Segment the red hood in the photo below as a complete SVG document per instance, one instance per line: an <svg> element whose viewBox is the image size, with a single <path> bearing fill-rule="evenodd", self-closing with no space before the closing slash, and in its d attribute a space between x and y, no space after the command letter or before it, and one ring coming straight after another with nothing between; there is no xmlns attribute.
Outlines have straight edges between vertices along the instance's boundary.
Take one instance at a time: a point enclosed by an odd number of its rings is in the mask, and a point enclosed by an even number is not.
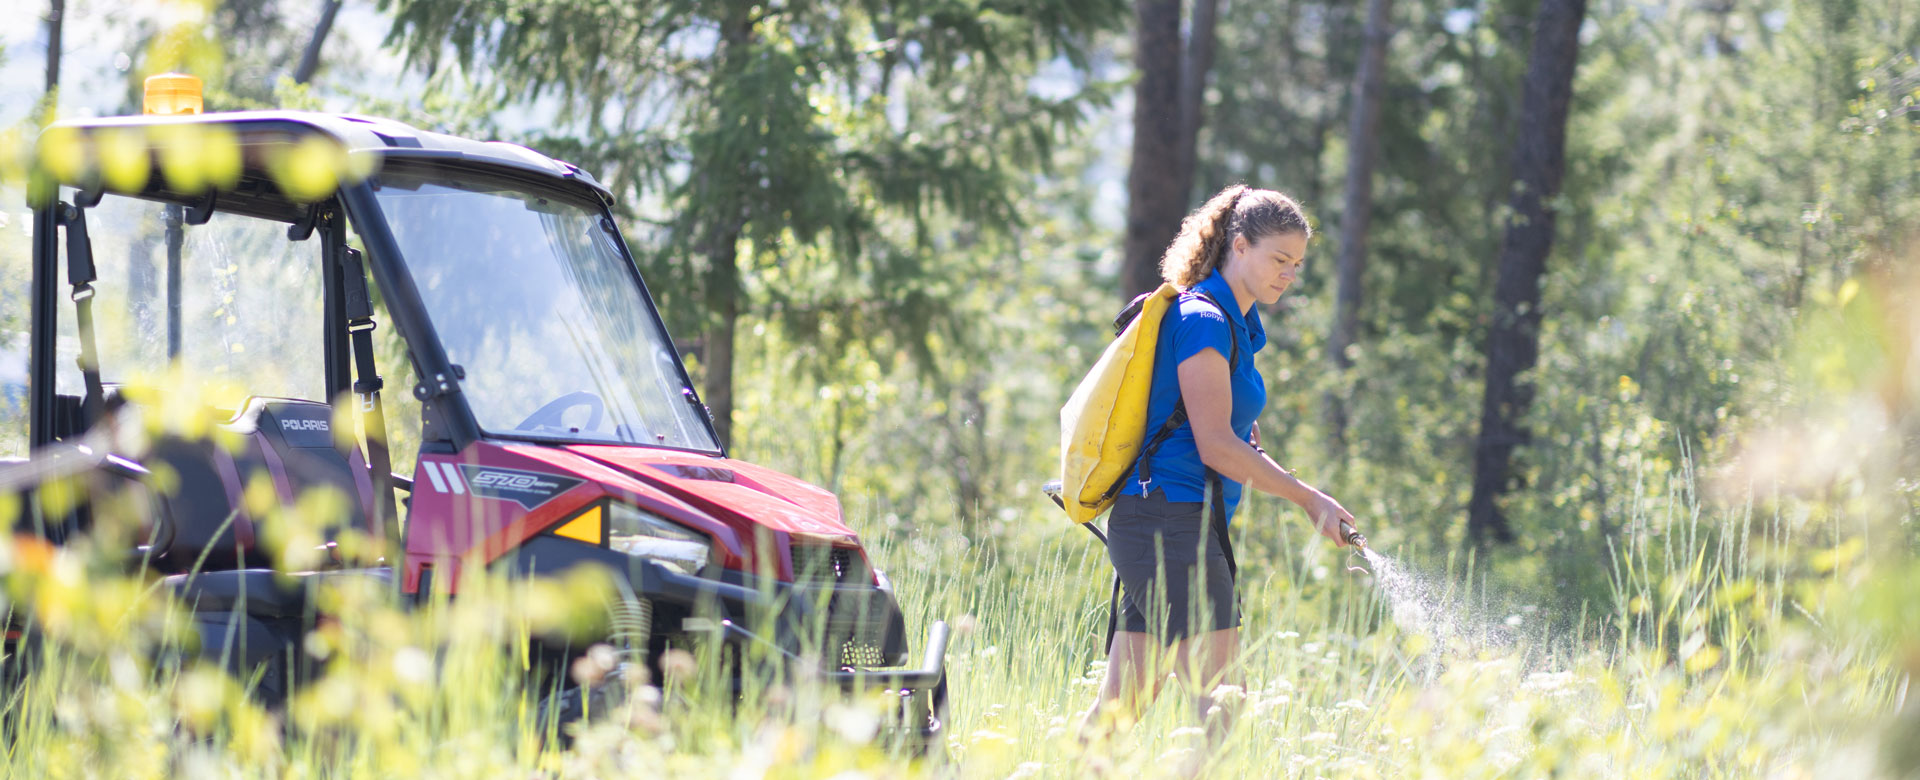
<svg viewBox="0 0 1920 780"><path fill-rule="evenodd" d="M564 449L613 465L679 498L712 513L726 513L774 531L857 540L857 534L843 523L839 503L831 492L781 473L742 461L668 450L618 446L574 445Z"/></svg>

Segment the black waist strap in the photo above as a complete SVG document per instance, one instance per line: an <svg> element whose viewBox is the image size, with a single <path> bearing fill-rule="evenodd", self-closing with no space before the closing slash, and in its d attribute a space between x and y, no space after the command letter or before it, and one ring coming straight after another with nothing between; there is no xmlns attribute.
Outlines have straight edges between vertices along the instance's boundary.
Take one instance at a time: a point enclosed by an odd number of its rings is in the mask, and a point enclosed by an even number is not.
<svg viewBox="0 0 1920 780"><path fill-rule="evenodd" d="M1227 564L1229 574L1237 583L1237 562L1228 529L1227 503L1225 499L1223 478L1215 471L1207 469L1208 520L1212 532L1218 539Z"/></svg>
<svg viewBox="0 0 1920 780"><path fill-rule="evenodd" d="M1230 578L1237 583L1237 561L1229 533L1223 479L1210 468L1207 472L1207 491L1203 506L1211 532L1219 541ZM1117 569L1111 587L1108 620L1103 649L1111 651L1113 637L1117 632L1119 616L1119 604L1122 582ZM1085 527L1099 539L1103 545L1107 545L1108 539L1093 523L1085 523Z"/></svg>

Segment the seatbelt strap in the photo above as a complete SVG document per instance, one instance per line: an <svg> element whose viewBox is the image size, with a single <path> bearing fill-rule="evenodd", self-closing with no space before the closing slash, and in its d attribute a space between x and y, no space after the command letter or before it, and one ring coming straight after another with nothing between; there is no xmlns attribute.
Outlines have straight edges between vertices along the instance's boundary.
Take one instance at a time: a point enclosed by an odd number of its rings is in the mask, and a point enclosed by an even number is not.
<svg viewBox="0 0 1920 780"><path fill-rule="evenodd" d="M400 536L393 506L391 465L380 395L384 380L375 372L375 359L372 335L376 327L361 254L358 250L343 246L338 260L342 281L346 326L351 339L355 378L352 387L362 430L365 437L374 502L374 522L392 545L399 544ZM396 546L389 550L389 555L397 555Z"/></svg>
<svg viewBox="0 0 1920 780"><path fill-rule="evenodd" d="M90 426L99 417L104 404L104 389L100 372L91 302L95 292L92 284L97 278L83 207L61 203L59 210L60 222L66 227L68 271L68 281L72 288L71 299L75 305L77 332L80 342L79 367L82 373L85 390L82 406L82 416Z"/></svg>

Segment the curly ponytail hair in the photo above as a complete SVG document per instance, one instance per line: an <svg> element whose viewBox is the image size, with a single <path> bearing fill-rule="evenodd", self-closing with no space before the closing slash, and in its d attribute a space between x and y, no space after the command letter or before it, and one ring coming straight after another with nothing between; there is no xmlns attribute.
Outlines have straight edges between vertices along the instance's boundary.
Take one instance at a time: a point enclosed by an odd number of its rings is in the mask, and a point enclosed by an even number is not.
<svg viewBox="0 0 1920 780"><path fill-rule="evenodd" d="M1233 185L1219 192L1184 220L1179 233L1162 258L1160 266L1163 279L1181 289L1189 288L1211 276L1223 261L1234 236L1245 236L1251 243L1272 235L1299 233L1311 238L1312 230L1302 206L1286 195L1272 190L1257 189L1244 185Z"/></svg>

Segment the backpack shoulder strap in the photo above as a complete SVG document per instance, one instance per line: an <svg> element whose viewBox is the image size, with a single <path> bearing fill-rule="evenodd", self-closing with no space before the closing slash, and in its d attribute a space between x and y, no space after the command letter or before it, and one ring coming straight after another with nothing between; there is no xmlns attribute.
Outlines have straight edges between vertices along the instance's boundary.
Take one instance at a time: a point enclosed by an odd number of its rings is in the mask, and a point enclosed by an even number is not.
<svg viewBox="0 0 1920 780"><path fill-rule="evenodd" d="M1119 336L1138 316L1143 309L1146 302L1157 293L1157 289L1140 294L1135 297L1121 310L1112 323L1115 336Z"/></svg>
<svg viewBox="0 0 1920 780"><path fill-rule="evenodd" d="M1183 398L1176 400L1175 406L1164 423L1143 445L1135 467L1128 472L1138 472L1138 481L1144 484L1151 479L1151 460L1161 445L1180 427L1188 422L1188 412ZM1229 329L1229 367L1230 379L1237 370L1241 358L1238 328L1234 323L1233 312L1204 290L1190 288L1181 293L1181 298L1194 297L1205 301L1219 309L1226 319ZM1108 492L1116 495L1128 475L1124 474Z"/></svg>

